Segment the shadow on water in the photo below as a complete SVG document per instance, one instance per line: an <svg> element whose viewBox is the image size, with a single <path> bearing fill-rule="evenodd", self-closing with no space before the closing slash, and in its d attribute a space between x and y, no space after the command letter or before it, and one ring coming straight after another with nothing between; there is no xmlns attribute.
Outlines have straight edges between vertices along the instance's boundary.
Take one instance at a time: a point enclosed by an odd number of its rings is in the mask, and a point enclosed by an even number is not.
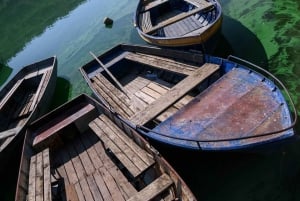
<svg viewBox="0 0 300 201"><path fill-rule="evenodd" d="M225 57L225 58L229 55L233 55L249 61L266 69L268 69L268 60L267 55L264 48L262 44L255 34L246 27L236 20L233 19L228 16L224 15L223 17L222 32L216 48L214 54L221 57Z"/></svg>
<svg viewBox="0 0 300 201"><path fill-rule="evenodd" d="M71 88L71 85L69 81L61 77L58 77L56 82L56 86L55 90L49 110L51 110L50 111L61 105L69 100L69 96Z"/></svg>
<svg viewBox="0 0 300 201"><path fill-rule="evenodd" d="M0 89L1 87L5 82L9 76L12 72L12 68L11 68L4 64L0 63Z"/></svg>

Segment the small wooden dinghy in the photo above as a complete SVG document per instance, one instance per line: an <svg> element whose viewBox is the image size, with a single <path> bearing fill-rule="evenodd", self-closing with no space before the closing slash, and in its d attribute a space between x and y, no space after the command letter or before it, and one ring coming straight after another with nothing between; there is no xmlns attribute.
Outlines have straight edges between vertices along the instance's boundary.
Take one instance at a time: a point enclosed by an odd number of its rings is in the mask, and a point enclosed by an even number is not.
<svg viewBox="0 0 300 201"><path fill-rule="evenodd" d="M281 89L285 90L285 95L289 96L283 85L271 74L254 65L250 68L228 59L224 59L202 54L198 52L191 52L168 49L127 45L119 45L98 57L98 61L94 60L85 65L80 69L83 76L94 93L99 99L137 127L145 135L161 142L189 149L204 150L225 150L245 148L290 137L294 134L292 127L295 123L292 118L287 102L282 94ZM296 117L295 108L290 99L289 101ZM273 78L279 85L274 84L267 76ZM263 74L257 73L261 70ZM101 62L102 67L97 63Z"/></svg>
<svg viewBox="0 0 300 201"><path fill-rule="evenodd" d="M135 25L140 36L149 43L160 46L183 46L201 44L205 42L215 34L220 29L222 22L222 13L220 3L216 0L140 0L137 7L135 17Z"/></svg>
<svg viewBox="0 0 300 201"><path fill-rule="evenodd" d="M13 151L15 145L19 142L21 143L27 125L45 112L46 112L47 106L50 104L51 98L55 88L57 75L57 62L56 57L52 57L24 67L0 90L0 157L5 157L11 151Z"/></svg>
<svg viewBox="0 0 300 201"><path fill-rule="evenodd" d="M15 200L19 201L32 200L82 200L95 201L103 200L107 201L112 200L120 201L125 200L131 201L144 200L180 200L187 201L196 199L184 182L173 169L154 148L149 145L143 138L114 114L87 95L81 95L49 113L33 123L27 130L24 143Z"/></svg>

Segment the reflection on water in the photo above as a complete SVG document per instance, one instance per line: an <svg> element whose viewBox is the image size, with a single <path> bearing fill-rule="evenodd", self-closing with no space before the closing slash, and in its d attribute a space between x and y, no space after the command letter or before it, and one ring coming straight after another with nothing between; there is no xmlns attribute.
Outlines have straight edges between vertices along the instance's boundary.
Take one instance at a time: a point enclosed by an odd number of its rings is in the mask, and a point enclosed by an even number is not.
<svg viewBox="0 0 300 201"><path fill-rule="evenodd" d="M136 33L132 23L133 13L138 0L118 0L102 1L98 0L80 1L64 1L34 2L17 0L19 1L0 1L0 23L1 27L0 47L6 47L6 54L0 53L14 71L30 63L57 54L58 62L58 78L54 107L83 92L90 94L91 92L83 80L78 70L80 66L92 59L88 52L92 50L95 54L99 54L119 43L134 43L145 44ZM157 147L161 152L180 173L200 200L252 200L300 200L300 146L298 138L293 142L279 146L268 148L257 153L230 153L192 153L188 155L178 152L163 150L161 146ZM296 101L298 111L300 111L300 79L299 60L300 44L300 17L299 13L300 1L290 0L222 0L224 15L221 40L220 38L215 54L225 57L231 54L241 57L270 70L284 82ZM102 21L105 16L113 18L114 22L112 28L106 28ZM4 192L0 190L0 200Z"/></svg>
<svg viewBox="0 0 300 201"><path fill-rule="evenodd" d="M25 0L27 1L19 0L10 1L8 0L0 1L0 27L1 25L0 33L0 42L1 46L0 51L0 57L2 61L7 62L10 58L23 49L23 47L35 37L43 33L45 28L53 24L57 19L67 15L69 11L73 9L83 2L83 0L68 0L63 3L59 0L43 1Z"/></svg>

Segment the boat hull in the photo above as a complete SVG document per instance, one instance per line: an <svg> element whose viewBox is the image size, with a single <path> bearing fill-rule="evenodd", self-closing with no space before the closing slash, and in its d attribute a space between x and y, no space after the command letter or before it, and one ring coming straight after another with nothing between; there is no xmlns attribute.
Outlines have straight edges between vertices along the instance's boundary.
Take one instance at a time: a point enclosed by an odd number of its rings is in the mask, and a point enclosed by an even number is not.
<svg viewBox="0 0 300 201"><path fill-rule="evenodd" d="M220 4L216 1L208 1L214 3L215 8L214 9L215 14L211 14L214 16L214 20L213 20L208 24L203 27L199 28L203 31L199 31L199 33L183 35L181 36L178 32L178 35L168 36L158 36L151 34L146 33L141 27L139 23L140 20L141 22L140 15L140 10L142 10L143 4L141 0L139 4L138 3L137 11L135 15L135 24L137 31L141 38L147 42L147 43L159 46L174 47L182 47L187 46L204 44L209 41L212 37L218 33L221 28L222 24L222 13Z"/></svg>

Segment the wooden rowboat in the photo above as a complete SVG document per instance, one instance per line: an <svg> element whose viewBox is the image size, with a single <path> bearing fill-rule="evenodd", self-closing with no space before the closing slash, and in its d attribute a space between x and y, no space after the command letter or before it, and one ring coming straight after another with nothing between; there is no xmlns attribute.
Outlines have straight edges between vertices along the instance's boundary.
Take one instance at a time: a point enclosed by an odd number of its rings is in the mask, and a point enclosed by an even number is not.
<svg viewBox="0 0 300 201"><path fill-rule="evenodd" d="M148 43L160 46L185 46L199 44L203 44L220 30L222 22L222 13L220 3L216 0L140 0L137 7L135 17L135 21L134 23L140 36Z"/></svg>
<svg viewBox="0 0 300 201"><path fill-rule="evenodd" d="M193 194L171 166L166 162L156 150L152 147L138 134L113 113L88 96L83 94L63 105L32 123L26 133L23 149L15 200L19 201L32 200L86 200L90 201L127 200L131 201L156 199L163 200L196 200Z"/></svg>
<svg viewBox="0 0 300 201"><path fill-rule="evenodd" d="M81 72L84 78L99 100L114 110L126 119L144 135L163 143L188 149L201 150L227 150L253 147L257 145L280 140L293 136L294 132L292 128L296 121L290 113L289 103L295 119L297 117L294 105L282 83L268 72L252 64L252 67L246 67L246 60L243 65L231 60L233 57L225 59L199 53L195 51L181 51L173 49L127 45L119 45L99 56L98 61L94 60L81 67ZM281 94L283 89L287 99ZM273 83L268 77L274 79Z"/></svg>
<svg viewBox="0 0 300 201"><path fill-rule="evenodd" d="M52 95L55 89L57 73L57 61L55 56L50 58L46 59L22 68L0 91L0 157L6 157L14 148L19 142L21 143L27 125L45 112L46 112L47 107L50 103Z"/></svg>

